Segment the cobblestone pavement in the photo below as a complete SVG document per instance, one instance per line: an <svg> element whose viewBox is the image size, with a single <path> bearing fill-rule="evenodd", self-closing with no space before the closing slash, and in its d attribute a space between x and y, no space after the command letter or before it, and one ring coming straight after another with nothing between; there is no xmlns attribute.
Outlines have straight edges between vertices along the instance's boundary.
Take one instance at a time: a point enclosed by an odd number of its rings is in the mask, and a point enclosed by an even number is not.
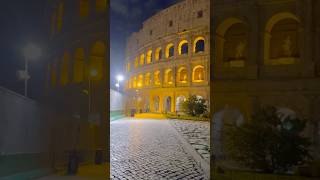
<svg viewBox="0 0 320 180"><path fill-rule="evenodd" d="M168 120L153 120L123 119L125 120L116 121L111 123L111 179L126 179L130 180L133 179L160 180L171 179L175 180L180 179L206 179L203 171L197 164L193 157L185 151L182 144L176 136L174 128L170 124Z"/></svg>
<svg viewBox="0 0 320 180"><path fill-rule="evenodd" d="M184 139L188 141L201 156L204 160L205 159L208 164L210 164L210 126L209 122L201 121L180 120L170 120L170 122L184 138Z"/></svg>

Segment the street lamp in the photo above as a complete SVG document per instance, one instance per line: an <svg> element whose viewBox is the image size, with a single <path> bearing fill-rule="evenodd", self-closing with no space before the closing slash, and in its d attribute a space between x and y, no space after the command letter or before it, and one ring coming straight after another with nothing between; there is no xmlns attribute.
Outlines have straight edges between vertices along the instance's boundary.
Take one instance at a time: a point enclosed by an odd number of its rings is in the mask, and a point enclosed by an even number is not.
<svg viewBox="0 0 320 180"><path fill-rule="evenodd" d="M28 62L29 60L33 60L39 58L41 55L41 49L33 44L29 44L23 49L23 53L25 61L25 69L23 73L21 78L24 79L25 83L25 87L24 94L27 98L28 88L28 79L30 79L30 76L28 70Z"/></svg>
<svg viewBox="0 0 320 180"><path fill-rule="evenodd" d="M117 77L116 76L117 82L115 86L119 89L117 90L120 91L120 82L124 80L124 77L121 75L119 75Z"/></svg>

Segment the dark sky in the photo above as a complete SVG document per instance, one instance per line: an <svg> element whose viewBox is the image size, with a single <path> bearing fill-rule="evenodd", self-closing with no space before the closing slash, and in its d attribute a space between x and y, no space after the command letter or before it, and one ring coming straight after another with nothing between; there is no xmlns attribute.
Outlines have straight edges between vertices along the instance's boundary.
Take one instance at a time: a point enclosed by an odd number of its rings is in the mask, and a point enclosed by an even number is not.
<svg viewBox="0 0 320 180"><path fill-rule="evenodd" d="M133 32L138 31L142 26L143 21L147 19L154 14L159 11L172 5L182 0L110 0L110 17L111 55L111 88L114 87L115 81L117 74L123 74L125 71L124 63L125 59L125 45L127 37Z"/></svg>
<svg viewBox="0 0 320 180"><path fill-rule="evenodd" d="M22 55L22 50L25 45L29 43L33 43L45 50L45 41L44 14L45 0L13 0L11 1L2 1L0 8L0 22L1 26L0 31L0 35L1 39L0 44L0 86L5 87L16 92L23 94L24 90L24 85L23 81L18 81L16 75L16 71L24 68L24 59ZM30 62L30 72L31 76L29 93L31 97L38 97L43 91L43 74L42 72L44 63L40 57L39 59L34 62Z"/></svg>

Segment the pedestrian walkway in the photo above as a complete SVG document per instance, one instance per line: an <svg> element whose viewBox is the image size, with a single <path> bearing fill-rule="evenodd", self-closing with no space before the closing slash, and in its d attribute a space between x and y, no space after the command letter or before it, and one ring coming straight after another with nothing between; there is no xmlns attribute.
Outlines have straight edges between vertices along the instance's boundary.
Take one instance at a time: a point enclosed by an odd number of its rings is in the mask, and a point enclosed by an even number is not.
<svg viewBox="0 0 320 180"><path fill-rule="evenodd" d="M193 157L186 149L177 136L176 131L170 124L168 120L142 119L136 119L130 118L112 122L111 127L111 179L144 179L148 180L173 179L206 179L203 169L198 164Z"/></svg>

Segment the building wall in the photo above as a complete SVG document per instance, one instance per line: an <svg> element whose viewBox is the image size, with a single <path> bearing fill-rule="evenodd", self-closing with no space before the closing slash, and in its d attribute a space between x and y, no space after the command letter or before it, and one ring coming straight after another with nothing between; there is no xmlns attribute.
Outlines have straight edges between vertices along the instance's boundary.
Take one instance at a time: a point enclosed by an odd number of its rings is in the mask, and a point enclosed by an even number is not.
<svg viewBox="0 0 320 180"><path fill-rule="evenodd" d="M143 24L143 28L138 32L134 33L128 38L126 56L126 66L127 74L126 91L127 95L126 108L126 112L134 111L143 112L174 112L179 111L179 102L192 94L201 96L209 101L210 93L209 88L210 60L210 46L209 23L210 12L209 8L209 0L185 0L161 11L148 19ZM172 56L169 55L171 45L174 48ZM158 49L161 49L161 57L159 56ZM154 74L159 72L159 75Z"/></svg>
<svg viewBox="0 0 320 180"><path fill-rule="evenodd" d="M109 57L109 49L106 41L109 34L106 24L108 17L106 0L48 0L46 11L46 23L50 39L48 43L48 50L46 55L48 64L47 69L46 94L45 101L50 107L71 117L78 117L76 118L92 123L87 125L95 128L95 136L90 136L92 142L94 142L96 149L102 149L107 151L109 137L107 139L108 129L108 122L109 112L107 108L109 101L108 85L109 75L108 71ZM72 122L77 124L77 121Z"/></svg>
<svg viewBox="0 0 320 180"><path fill-rule="evenodd" d="M215 36L214 49L210 52L214 54L212 67L211 82L212 101L211 111L213 114L213 127L220 127L218 124L223 123L223 117L218 115L231 109L239 112L244 119L249 119L255 108L261 105L270 105L278 107L280 109L287 109L294 112L299 117L309 119L305 135L311 138L314 146L313 152L319 157L320 132L319 130L320 122L320 115L317 110L320 101L319 54L316 49L319 48L319 28L315 14L319 11L319 2L311 0L304 1L294 0L282 1L270 0L266 1L262 0L232 1L222 1L216 0L213 6L213 29ZM246 46L242 50L243 56L238 56L241 46L232 47L227 45L228 42L235 44L242 42L246 42Z"/></svg>
<svg viewBox="0 0 320 180"><path fill-rule="evenodd" d="M0 172L0 177L9 177L15 174L36 170L40 171L45 169L60 168L66 168L68 161L68 153L75 150L82 154L80 162L93 162L93 156L95 148L91 138L95 136L94 129L89 127L89 123L85 121L80 121L75 118L70 117L52 110L32 100L3 88L0 88L0 114L1 118L0 125L0 151L1 155Z"/></svg>

